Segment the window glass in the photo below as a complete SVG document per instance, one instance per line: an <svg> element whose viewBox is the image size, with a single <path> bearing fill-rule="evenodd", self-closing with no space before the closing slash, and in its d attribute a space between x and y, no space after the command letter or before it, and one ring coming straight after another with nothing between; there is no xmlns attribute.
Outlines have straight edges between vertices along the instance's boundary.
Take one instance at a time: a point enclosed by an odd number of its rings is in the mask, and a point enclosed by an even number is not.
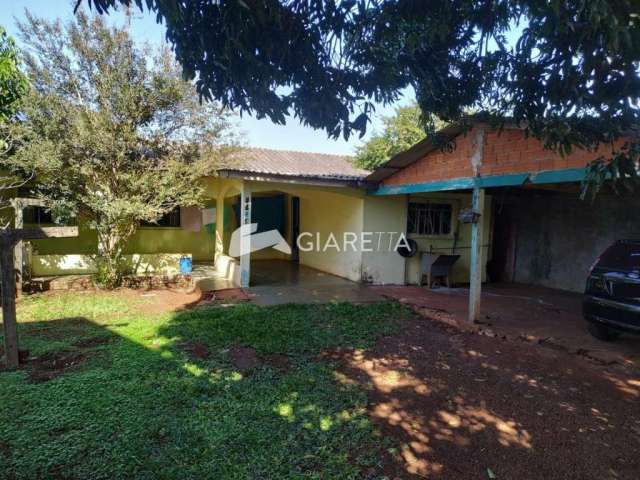
<svg viewBox="0 0 640 480"><path fill-rule="evenodd" d="M617 242L607 249L601 256L598 262L598 266L604 267L623 268L627 269L634 268L640 268L640 242Z"/></svg>
<svg viewBox="0 0 640 480"><path fill-rule="evenodd" d="M53 224L52 213L45 208L40 206L28 206L23 209L23 222L26 224L35 224L39 225L48 224Z"/></svg>

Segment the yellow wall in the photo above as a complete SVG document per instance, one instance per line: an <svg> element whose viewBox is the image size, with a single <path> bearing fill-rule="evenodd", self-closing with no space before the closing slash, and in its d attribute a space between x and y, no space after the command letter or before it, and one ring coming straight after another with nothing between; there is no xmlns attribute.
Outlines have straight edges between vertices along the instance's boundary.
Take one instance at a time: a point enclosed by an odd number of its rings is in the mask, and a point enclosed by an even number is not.
<svg viewBox="0 0 640 480"><path fill-rule="evenodd" d="M419 251L462 255L454 266L453 281L457 283L469 283L471 232L471 225L458 222L458 214L461 209L471 207L471 194L463 193L434 193L432 194L387 196L381 197L367 197L364 206L364 231L377 232L381 231L406 233L408 206L409 201L432 201L440 203L450 203L452 207L452 234L441 236L407 235L417 242ZM363 252L363 278L368 282L376 284L417 284L420 266L420 253L406 260L394 251L389 251L388 242L382 252ZM485 209L483 217L484 227L483 252L483 264L486 265L490 253L491 215L491 198L487 196L485 202ZM486 276L486 268L483 267L483 281Z"/></svg>
<svg viewBox="0 0 640 480"><path fill-rule="evenodd" d="M49 254L51 255L31 255L31 273L33 277L39 277L82 274L94 274L97 270L93 255L70 254L62 255ZM160 273L167 275L175 275L179 273L180 267L180 258L187 253L177 253L173 254L133 254L124 256L124 262L128 271L134 272L140 275Z"/></svg>
<svg viewBox="0 0 640 480"><path fill-rule="evenodd" d="M168 274L173 273L176 268L175 255L190 255L194 261L213 262L215 257L215 232L211 233L204 225L197 233L178 227L140 227L126 245L124 251L132 266L136 266L139 273L147 272L151 268ZM80 231L78 237L37 240L31 242L32 275L60 275L92 272L94 268L91 257L97 253L98 245L96 232L84 222L80 222ZM215 194L217 187L217 180L212 177L203 178L206 194L205 207L216 207ZM136 260L141 258L146 260L141 263ZM162 259L171 259L167 263Z"/></svg>
<svg viewBox="0 0 640 480"><path fill-rule="evenodd" d="M324 251L300 251L300 263L330 273L353 280L379 284L418 283L419 255L407 261L395 252L386 250L370 252L354 251L350 248L342 250L344 232L406 232L408 198L450 202L453 206L453 233L446 236L411 236L418 242L419 250L460 254L460 258L454 268L454 282L468 283L471 226L457 223L458 210L470 207L471 195L467 193L438 193L408 196L404 195L378 197L368 196L360 189L251 181L246 183L255 196L282 193L286 194L286 239L291 245L291 197L300 197L300 232L311 232L313 238L304 238L301 243L316 242L319 234L321 248L332 232L342 251L330 248ZM140 254L147 258L151 255L191 254L195 261L212 261L218 255L226 272L234 260L224 255L228 250L228 241L231 233L238 226L232 208L217 208L216 233L208 233L204 227L198 232L190 232L181 228L141 227L124 250L127 255ZM58 274L71 273L74 269L68 267L75 262L82 266L96 253L97 241L95 232L81 224L79 237L42 240L32 242L37 271ZM242 180L208 177L203 180L209 200L207 205L232 205L243 184ZM488 260L491 229L491 199L487 195L484 216L483 264ZM252 260L271 258L288 259L287 255L272 249L252 253ZM375 235L373 248L377 250ZM54 269L56 264L64 268ZM233 268L233 277L238 276Z"/></svg>
<svg viewBox="0 0 640 480"><path fill-rule="evenodd" d="M363 213L364 193L358 189L335 187L324 187L295 185L284 183L264 183L252 182L250 185L253 192L280 192L288 194L290 203L290 197L295 196L300 197L300 231L312 233L312 238L302 238L301 243L306 247L311 239L316 247L318 234L320 239L320 247L324 246L330 233L334 234L342 250L344 232L361 232L363 225ZM350 247L345 251L338 252L335 248L330 248L324 251L317 251L315 247L312 251L300 251L299 260L301 264L356 281L361 280L361 251L354 252ZM291 245L293 240L290 236L290 212L288 212L288 240Z"/></svg>
<svg viewBox="0 0 640 480"><path fill-rule="evenodd" d="M471 224L461 224L457 219L460 209L471 208L471 193L445 193L439 192L430 194L410 195L409 200L427 200L442 203L451 203L453 207L452 222L452 231L450 235L442 236L429 236L409 235L409 238L413 238L418 244L419 251L462 255L454 266L453 281L457 283L469 283L471 232ZM482 279L486 280L486 263L489 259L491 238L491 197L486 195L484 213L482 217L484 227ZM418 283L418 274L420 266L420 254L408 259L406 278L407 283L414 284Z"/></svg>
<svg viewBox="0 0 640 480"><path fill-rule="evenodd" d="M369 283L378 284L405 284L405 266L406 260L397 253L394 249L402 233L406 233L407 217L407 200L405 195L399 196L377 197L371 196L365 197L363 216L363 230L367 232L373 232L371 248L373 252L363 251L363 280Z"/></svg>
<svg viewBox="0 0 640 480"><path fill-rule="evenodd" d="M179 253L186 252L190 253L195 261L214 261L214 236L208 233L205 228L198 232L190 232L178 227L174 228L166 227L141 227L127 244L125 248L125 254ZM32 241L32 252L37 255L54 255L79 254L92 255L97 253L97 236L95 231L81 225L79 236L72 238L58 238Z"/></svg>
<svg viewBox="0 0 640 480"><path fill-rule="evenodd" d="M305 192L300 195L300 220L301 232L308 232L316 235L301 240L301 245L307 244L312 239L315 246L320 247L307 252L300 250L300 263L333 274L356 281L361 280L361 266L362 252L344 245L344 232L361 232L363 225L363 199L351 196L318 192ZM340 249L332 248L324 249L332 232Z"/></svg>

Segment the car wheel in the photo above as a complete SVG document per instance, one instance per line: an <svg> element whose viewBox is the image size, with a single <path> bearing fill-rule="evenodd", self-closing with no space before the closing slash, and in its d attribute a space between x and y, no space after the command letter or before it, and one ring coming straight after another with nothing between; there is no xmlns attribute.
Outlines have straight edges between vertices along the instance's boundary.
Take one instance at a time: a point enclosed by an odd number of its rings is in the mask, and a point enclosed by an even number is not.
<svg viewBox="0 0 640 480"><path fill-rule="evenodd" d="M613 341L619 337L620 333L604 325L597 323L593 322L589 322L588 326L588 330L592 336L600 340L605 341Z"/></svg>

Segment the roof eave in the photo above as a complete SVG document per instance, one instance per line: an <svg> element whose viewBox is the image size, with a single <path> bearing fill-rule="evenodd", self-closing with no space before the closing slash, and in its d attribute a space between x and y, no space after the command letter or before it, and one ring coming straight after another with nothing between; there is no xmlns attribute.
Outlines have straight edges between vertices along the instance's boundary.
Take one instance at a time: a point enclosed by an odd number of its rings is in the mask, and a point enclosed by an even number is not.
<svg viewBox="0 0 640 480"><path fill-rule="evenodd" d="M272 173L256 172L252 172L230 169L222 169L217 172L220 177L241 179L251 181L299 184L317 186L345 187L358 188L367 188L370 184L365 181L365 177L339 178L328 176L296 175L291 175Z"/></svg>

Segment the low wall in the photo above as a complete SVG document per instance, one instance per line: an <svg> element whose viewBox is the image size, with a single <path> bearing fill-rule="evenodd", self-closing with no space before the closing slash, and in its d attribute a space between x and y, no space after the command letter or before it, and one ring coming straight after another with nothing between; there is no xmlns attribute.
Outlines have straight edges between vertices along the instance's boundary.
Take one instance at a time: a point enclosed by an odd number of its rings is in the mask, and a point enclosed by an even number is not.
<svg viewBox="0 0 640 480"><path fill-rule="evenodd" d="M36 277L42 277L66 275L96 274L95 256L80 254L56 255L46 255L32 254L31 259L31 276ZM152 274L175 275L180 272L180 257L185 256L192 256L189 254L170 253L172 254L132 254L123 256L128 272L138 275Z"/></svg>
<svg viewBox="0 0 640 480"><path fill-rule="evenodd" d="M239 260L224 254L219 254L216 256L215 269L217 274L226 279L232 282L235 286L240 286L240 265Z"/></svg>

